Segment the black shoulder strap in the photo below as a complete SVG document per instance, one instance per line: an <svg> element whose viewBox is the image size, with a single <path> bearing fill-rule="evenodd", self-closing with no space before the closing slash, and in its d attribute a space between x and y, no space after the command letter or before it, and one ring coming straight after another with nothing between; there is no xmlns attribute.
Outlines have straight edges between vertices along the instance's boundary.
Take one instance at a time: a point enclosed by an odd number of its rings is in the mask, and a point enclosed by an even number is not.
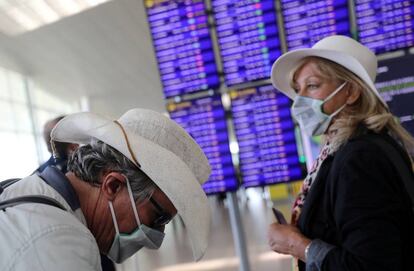
<svg viewBox="0 0 414 271"><path fill-rule="evenodd" d="M59 202L52 198L44 196L36 195L27 195L29 196L25 196L17 197L6 200L0 202L0 210L4 210L9 207L12 207L16 205L27 203L34 203L45 204L53 206L61 209L65 211L67 210L59 203Z"/></svg>
<svg viewBox="0 0 414 271"><path fill-rule="evenodd" d="M389 155L391 161L398 172L403 182L411 200L413 210L414 212L414 177L412 169L407 164L400 153L398 153L397 149L384 139L379 137L369 137L369 140L374 143L379 147L386 153Z"/></svg>
<svg viewBox="0 0 414 271"><path fill-rule="evenodd" d="M0 182L0 194L9 186L15 183L21 179L19 178L11 178L13 179L8 179Z"/></svg>
<svg viewBox="0 0 414 271"><path fill-rule="evenodd" d="M27 203L34 203L45 204L59 208L66 211L62 204L59 203L59 202L52 198L46 196L36 195L29 195L25 196L17 197L2 201L0 201L0 210L4 210L9 207L12 207L16 205ZM9 186L15 183L21 179L19 178L12 178L14 179L10 179L0 182L0 194Z"/></svg>

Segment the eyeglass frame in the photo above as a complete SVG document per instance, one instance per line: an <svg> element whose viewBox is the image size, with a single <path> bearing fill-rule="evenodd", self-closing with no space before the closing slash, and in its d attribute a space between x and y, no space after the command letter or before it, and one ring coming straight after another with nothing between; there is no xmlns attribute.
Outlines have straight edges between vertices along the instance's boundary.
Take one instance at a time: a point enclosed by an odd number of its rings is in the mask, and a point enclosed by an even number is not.
<svg viewBox="0 0 414 271"><path fill-rule="evenodd" d="M174 217L174 216L164 210L152 196L149 199L149 200L156 210L156 211L158 214L158 216L152 223L154 227L162 227L168 224Z"/></svg>

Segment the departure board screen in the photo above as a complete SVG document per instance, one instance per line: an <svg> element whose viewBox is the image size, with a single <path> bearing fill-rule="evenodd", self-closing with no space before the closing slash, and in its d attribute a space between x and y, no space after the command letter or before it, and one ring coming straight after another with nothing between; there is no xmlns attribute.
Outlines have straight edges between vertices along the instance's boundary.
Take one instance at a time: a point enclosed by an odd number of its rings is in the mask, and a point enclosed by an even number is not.
<svg viewBox="0 0 414 271"><path fill-rule="evenodd" d="M212 5L215 21L220 52L223 64L223 68L226 86L231 86L243 83L264 79L268 79L270 75L271 66L281 53L275 5L273 0L246 0L242 1L218 0L212 0Z"/></svg>
<svg viewBox="0 0 414 271"><path fill-rule="evenodd" d="M380 53L387 52L402 48L413 46L414 42L413 24L414 8L414 1L410 0L405 1L399 0L355 0L355 7L357 26L359 34L359 41L376 53Z"/></svg>
<svg viewBox="0 0 414 271"><path fill-rule="evenodd" d="M191 135L204 151L210 163L212 169L212 173L209 179L203 186L204 190L208 194L231 191L237 190L238 182L235 173L230 150L225 112L221 100L221 96L211 96L209 97L192 100L179 103L172 103L168 104L168 110L171 118L183 127Z"/></svg>
<svg viewBox="0 0 414 271"><path fill-rule="evenodd" d="M408 56L386 60L379 62L378 74L376 86L382 96L389 106L392 113L398 117L403 127L406 128L414 137L414 70L410 68L414 62L414 58L413 54Z"/></svg>
<svg viewBox="0 0 414 271"><path fill-rule="evenodd" d="M208 25L208 17L205 10L205 5L203 0L150 1L146 0L145 3L151 32L165 97L171 97L219 87L219 79L211 40Z"/></svg>
<svg viewBox="0 0 414 271"><path fill-rule="evenodd" d="M325 37L333 35L344 35L349 36L351 35L348 5L348 0L281 0L281 5L284 24L287 47L288 50L311 47L314 44Z"/></svg>
<svg viewBox="0 0 414 271"><path fill-rule="evenodd" d="M240 168L243 186L248 187L258 186L298 180L304 177L304 168L299 159L295 133L295 129L293 121L291 117L290 108L291 103L288 97L277 91L270 85L265 85L259 87L230 92L232 112L236 136L238 141L239 147Z"/></svg>

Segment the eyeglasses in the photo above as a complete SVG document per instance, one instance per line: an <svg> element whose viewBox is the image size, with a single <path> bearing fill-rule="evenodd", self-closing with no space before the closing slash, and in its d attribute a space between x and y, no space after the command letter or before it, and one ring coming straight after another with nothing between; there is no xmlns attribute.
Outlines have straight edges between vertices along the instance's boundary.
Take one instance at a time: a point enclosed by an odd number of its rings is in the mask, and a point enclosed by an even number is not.
<svg viewBox="0 0 414 271"><path fill-rule="evenodd" d="M156 228L164 226L170 222L172 220L173 216L169 213L164 210L151 196L149 199L149 200L153 205L155 207L157 214L158 212L158 216L153 222L153 226Z"/></svg>

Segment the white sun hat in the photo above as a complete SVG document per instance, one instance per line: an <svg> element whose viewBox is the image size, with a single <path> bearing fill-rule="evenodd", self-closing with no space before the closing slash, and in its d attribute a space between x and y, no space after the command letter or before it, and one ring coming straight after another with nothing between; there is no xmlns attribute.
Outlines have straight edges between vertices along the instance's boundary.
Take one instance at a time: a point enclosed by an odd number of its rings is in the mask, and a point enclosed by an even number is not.
<svg viewBox="0 0 414 271"><path fill-rule="evenodd" d="M293 100L297 94L290 85L289 76L293 70L295 71L303 58L311 56L324 58L332 61L344 67L355 74L366 83L384 105L388 107L380 95L374 84L377 73L377 59L375 55L371 50L350 37L338 35L334 35L325 38L316 43L310 48L293 50L284 54L275 61L272 67L271 76L271 81L275 88L281 91Z"/></svg>
<svg viewBox="0 0 414 271"><path fill-rule="evenodd" d="M190 239L195 260L199 260L204 254L207 247L210 228L211 213L207 197L201 186L209 177L211 170L208 160L200 147L188 133L176 123L164 115L150 110L140 109L130 109L116 121L111 120L92 113L83 112L70 115L61 120L51 132L51 139L55 141L83 144L89 144L92 138L100 140L116 149L128 158L142 170L166 195L171 201L184 221Z"/></svg>

